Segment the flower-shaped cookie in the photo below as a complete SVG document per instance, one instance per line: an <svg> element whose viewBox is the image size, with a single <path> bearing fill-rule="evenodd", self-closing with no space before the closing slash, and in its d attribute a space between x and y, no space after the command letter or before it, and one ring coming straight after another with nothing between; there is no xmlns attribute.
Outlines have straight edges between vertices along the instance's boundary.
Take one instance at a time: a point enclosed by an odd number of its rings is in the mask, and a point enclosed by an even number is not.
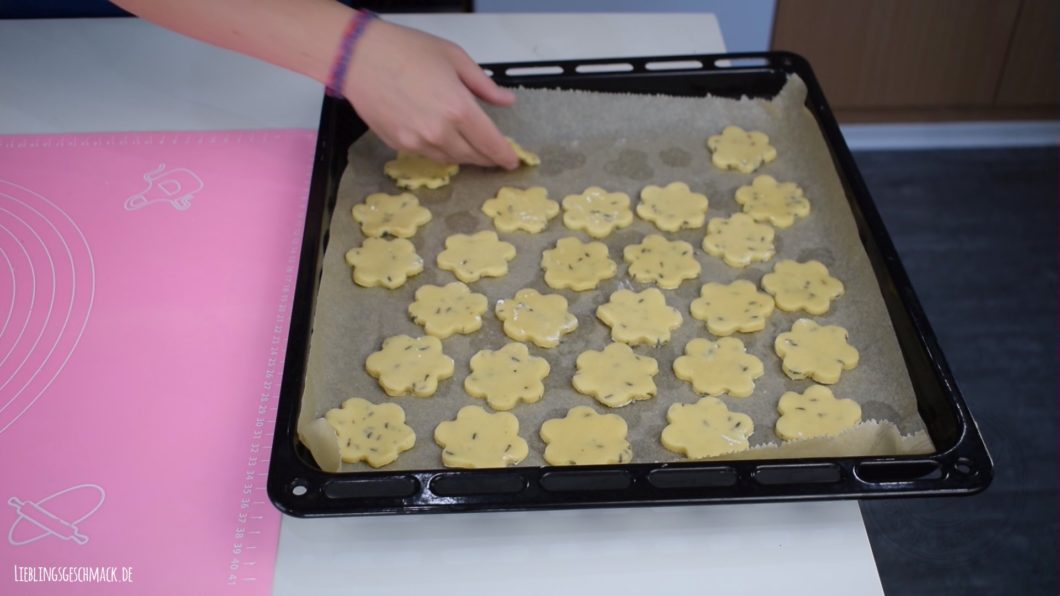
<svg viewBox="0 0 1060 596"><path fill-rule="evenodd" d="M396 460L401 452L409 450L414 446L416 438L414 430L405 424L405 413L399 405L390 403L376 405L362 398L350 398L343 402L341 408L334 408L325 413L325 419L337 434L341 459L348 464L364 461L374 468L382 467Z"/></svg>
<svg viewBox="0 0 1060 596"><path fill-rule="evenodd" d="M755 178L751 185L740 187L735 194L735 201L743 206L743 211L759 222L766 221L778 228L786 228L791 226L797 217L806 217L810 211L810 204L799 186L790 182L780 183L771 176L762 175Z"/></svg>
<svg viewBox="0 0 1060 596"><path fill-rule="evenodd" d="M556 289L566 288L576 291L583 291L596 288L600 281L614 277L617 271L617 264L610 259L607 246L600 242L591 241L585 244L575 237L558 239L555 248L543 251L541 265L544 271L544 279L547 285Z"/></svg>
<svg viewBox="0 0 1060 596"><path fill-rule="evenodd" d="M722 169L733 169L745 173L751 173L761 165L774 160L777 155L776 149L769 144L769 138L766 134L756 131L746 131L736 126L728 126L723 130L722 134L709 137L707 144L712 152L712 160L715 166Z"/></svg>
<svg viewBox="0 0 1060 596"><path fill-rule="evenodd" d="M693 339L686 344L683 356L678 357L673 364L673 370L678 378L690 383L695 391L701 394L715 396L727 393L731 396L741 398L750 396L754 389L754 380L762 376L764 372L763 363L756 357L747 353L744 345L739 339L727 337L714 342L703 338Z"/></svg>
<svg viewBox="0 0 1060 596"><path fill-rule="evenodd" d="M541 163L538 155L526 150L511 137L506 137L506 139L512 147L520 161L523 165L532 166L537 166Z"/></svg>
<svg viewBox="0 0 1060 596"><path fill-rule="evenodd" d="M609 302L597 307L596 316L611 328L611 336L613 340L633 345L658 345L669 341L672 332L680 326L682 318L678 310L667 305L661 291L655 288L648 288L638 293L624 289L618 290L611 294Z"/></svg>
<svg viewBox="0 0 1060 596"><path fill-rule="evenodd" d="M653 379L659 370L657 361L653 358L635 354L628 345L621 343L611 343L601 351L586 351L579 355L576 361L577 371L572 380L572 385L578 392L592 397L602 404L612 408L625 406L633 401L651 399L656 393L656 386Z"/></svg>
<svg viewBox="0 0 1060 596"><path fill-rule="evenodd" d="M599 187L592 186L580 194L566 196L562 203L564 211L563 222L571 230L585 230L592 238L604 238L616 229L629 226L633 220L633 213L630 208L630 199L627 194L620 192L609 192Z"/></svg>
<svg viewBox="0 0 1060 596"><path fill-rule="evenodd" d="M369 355L366 361L366 368L388 395L393 397L412 394L418 397L430 397L436 392L439 381L449 378L454 374L454 361L443 353L441 341L433 335L415 338L405 335L399 335L385 339L381 350Z"/></svg>
<svg viewBox="0 0 1060 596"><path fill-rule="evenodd" d="M353 268L353 279L356 284L366 287L382 286L391 289L399 288L411 277L423 271L424 266L422 258L416 253L414 245L408 240L401 238L390 240L378 238L366 238L361 247L349 250L345 256L346 263Z"/></svg>
<svg viewBox="0 0 1060 596"><path fill-rule="evenodd" d="M692 245L681 240L669 241L657 233L645 237L640 244L629 245L624 248L623 255L625 260L629 265L629 274L637 281L643 283L653 283L664 289L675 289L685 280L697 278L702 268L694 256Z"/></svg>
<svg viewBox="0 0 1060 596"><path fill-rule="evenodd" d="M712 334L719 336L729 336L736 332L750 333L764 329L767 320L774 310L774 301L772 297L759 291L752 282L745 280L737 280L729 284L710 282L702 286L700 296L691 302L690 311L694 318L704 321Z"/></svg>
<svg viewBox="0 0 1060 596"><path fill-rule="evenodd" d="M393 179L398 186L409 189L414 189L422 187L433 189L439 188L448 184L452 176L458 173L459 165L440 163L415 154L404 152L399 152L396 159L386 162L384 169L384 173Z"/></svg>
<svg viewBox="0 0 1060 596"><path fill-rule="evenodd" d="M578 324L576 317L569 312L567 300L563 296L556 294L541 294L534 289L526 288L517 292L514 298L497 302L495 311L497 316L503 323L503 330L507 336L518 341L530 341L542 348L551 348L557 346L562 336L575 330Z"/></svg>
<svg viewBox="0 0 1060 596"><path fill-rule="evenodd" d="M774 229L768 225L757 223L750 216L743 213L737 213L728 218L713 218L708 225L708 231L703 242L703 248L707 253L720 258L729 266L739 268L745 267L754 262L769 260L774 254L775 250L773 242L775 234Z"/></svg>
<svg viewBox="0 0 1060 596"><path fill-rule="evenodd" d="M534 403L540 400L544 391L543 381L550 372L550 366L544 358L531 356L525 344L512 342L497 351L481 350L470 359L471 373L465 378L464 387L468 394L474 397L485 399L492 409L505 411L513 409L519 402Z"/></svg>
<svg viewBox="0 0 1060 596"><path fill-rule="evenodd" d="M693 192L685 182L675 182L663 187L649 185L642 190L636 212L642 218L653 223L660 230L674 232L684 229L700 228L704 224L708 207L708 199L706 195Z"/></svg>
<svg viewBox="0 0 1060 596"><path fill-rule="evenodd" d="M803 318L796 321L789 332L780 333L774 343L776 353L783 361L782 368L789 377L796 380L808 378L823 384L832 384L837 383L843 370L850 370L857 366L859 359L859 352L848 343L848 333L843 327L831 325L822 326L811 320Z"/></svg>
<svg viewBox="0 0 1060 596"><path fill-rule="evenodd" d="M482 324L481 316L488 308L488 300L484 295L472 292L466 285L460 282L453 282L444 286L424 285L417 289L414 302L407 309L416 324L422 325L428 334L443 339L456 333L467 334L478 330Z"/></svg>
<svg viewBox="0 0 1060 596"><path fill-rule="evenodd" d="M522 189L505 186L499 189L497 196L484 202L482 210L487 216L491 217L496 228L505 232L521 230L531 233L538 233L545 229L550 219L558 215L560 208L558 203L548 198L546 189L540 186Z"/></svg>
<svg viewBox="0 0 1060 596"><path fill-rule="evenodd" d="M753 422L749 415L730 411L720 399L713 397L703 397L694 404L674 403L667 411L668 424L662 432L661 441L664 447L689 459L696 460L747 450L749 446L749 438L754 430Z"/></svg>
<svg viewBox="0 0 1060 596"><path fill-rule="evenodd" d="M482 231L471 235L457 234L449 236L445 242L446 248L437 256L437 264L442 269L452 271L458 279L467 283L476 281L483 277L501 277L508 273L508 264L516 255L516 249L512 244L499 240L495 231Z"/></svg>
<svg viewBox="0 0 1060 596"><path fill-rule="evenodd" d="M569 410L567 415L563 418L547 420L541 427L540 436L547 445L543 458L550 464L559 466L568 465L596 465L622 463L629 463L632 459L632 447L626 438L628 430L626 423L622 418L614 414L597 414L592 408L585 406L578 406Z"/></svg>
<svg viewBox="0 0 1060 596"><path fill-rule="evenodd" d="M820 315L828 312L832 300L844 294L844 286L839 280L831 276L823 264L814 260L803 263L785 259L777 262L772 272L764 275L761 282L763 289L775 297L776 304L780 309L791 312L802 309L811 314Z"/></svg>
<svg viewBox="0 0 1060 596"><path fill-rule="evenodd" d="M420 205L418 200L412 193L403 193L396 195L390 195L383 193L374 193L367 196L365 203L356 205L352 209L352 217L360 224L364 235L370 237L379 237L387 235L403 238L413 237L418 227L430 221L432 217L430 211Z"/></svg>
<svg viewBox="0 0 1060 596"><path fill-rule="evenodd" d="M793 440L835 435L858 424L861 419L861 407L852 399L837 399L829 387L818 385L812 385L801 394L789 391L782 395L778 404L778 410L781 415L775 426L776 435L785 440Z"/></svg>
<svg viewBox="0 0 1060 596"><path fill-rule="evenodd" d="M489 413L477 406L465 406L459 410L455 421L442 421L434 431L435 442L443 449L442 456L443 465L452 468L499 468L518 464L529 454L528 443L518 435L519 421L514 415L507 413Z"/></svg>

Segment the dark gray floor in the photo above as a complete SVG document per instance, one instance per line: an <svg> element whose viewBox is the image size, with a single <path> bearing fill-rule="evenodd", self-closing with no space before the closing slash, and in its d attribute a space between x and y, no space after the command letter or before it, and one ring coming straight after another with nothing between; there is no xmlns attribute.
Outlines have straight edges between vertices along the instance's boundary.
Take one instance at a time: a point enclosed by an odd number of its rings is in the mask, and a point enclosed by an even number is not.
<svg viewBox="0 0 1060 596"><path fill-rule="evenodd" d="M1058 218L1057 149L886 152L863 152L855 155L968 404L982 429L996 466L995 480L987 491L975 497L862 502L862 509L885 592L896 595L1057 594L1058 298L1057 288Z"/></svg>

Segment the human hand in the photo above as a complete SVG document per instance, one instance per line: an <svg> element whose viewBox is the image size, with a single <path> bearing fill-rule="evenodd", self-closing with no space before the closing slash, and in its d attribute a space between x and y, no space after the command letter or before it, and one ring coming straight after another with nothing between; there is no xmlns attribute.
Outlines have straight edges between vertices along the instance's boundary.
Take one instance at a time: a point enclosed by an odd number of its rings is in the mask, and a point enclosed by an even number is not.
<svg viewBox="0 0 1060 596"><path fill-rule="evenodd" d="M422 32L376 19L369 23L356 46L342 90L364 121L389 147L418 154L440 162L465 163L514 169L519 163L513 149L476 101L476 97L492 105L509 106L516 100L512 92L497 86L467 54L455 44Z"/></svg>

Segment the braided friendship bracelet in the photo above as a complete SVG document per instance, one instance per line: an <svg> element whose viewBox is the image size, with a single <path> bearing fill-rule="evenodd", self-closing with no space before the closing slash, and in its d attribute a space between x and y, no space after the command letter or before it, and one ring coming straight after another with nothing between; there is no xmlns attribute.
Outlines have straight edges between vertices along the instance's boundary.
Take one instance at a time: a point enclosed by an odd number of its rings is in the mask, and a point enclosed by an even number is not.
<svg viewBox="0 0 1060 596"><path fill-rule="evenodd" d="M327 96L343 98L342 89L344 85L348 66L352 56L354 46L363 33L368 23L378 17L375 13L365 10L357 10L351 18L342 36L337 54L331 69L326 90Z"/></svg>

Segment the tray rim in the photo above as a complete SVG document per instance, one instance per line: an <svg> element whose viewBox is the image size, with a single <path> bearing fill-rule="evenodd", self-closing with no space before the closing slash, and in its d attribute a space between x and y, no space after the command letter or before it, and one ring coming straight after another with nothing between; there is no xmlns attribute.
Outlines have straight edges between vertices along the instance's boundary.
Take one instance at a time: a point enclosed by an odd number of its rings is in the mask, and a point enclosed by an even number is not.
<svg viewBox="0 0 1060 596"><path fill-rule="evenodd" d="M808 62L799 55L785 51L493 63L481 64L500 85L550 84L560 87L573 76L586 80L619 79L632 75L671 76L709 72L753 73L765 70L798 75L807 86L807 104L821 128L851 202L863 217L928 361L950 404L957 428L955 443L944 451L925 455L649 463L576 467L516 467L498 470L458 470L443 468L419 470L331 473L322 471L298 452L297 424L319 268L327 235L324 205L337 190L336 159L346 165L345 143L332 138L338 111L351 109L342 100L324 98L308 204L271 454L267 489L271 502L283 513L297 517L434 512L518 510L556 508L942 496L975 494L987 488L993 477L993 463L978 427L966 405L867 188ZM512 493L438 495L431 486L439 478L455 478L471 482L522 478L522 490ZM681 470L732 477L730 485L660 488L648 479L655 470ZM628 487L598 490L591 488L601 472L626 474ZM632 64L633 71L577 72L580 65ZM507 76L510 69L558 67L561 71L538 75ZM702 67L648 70L647 63L698 62ZM589 489L545 490L550 478L560 478ZM875 466L893 475L866 481L866 470ZM354 487L364 496L327 496ZM361 129L350 133L354 140L367 129L353 114ZM303 487L306 492L295 495L294 487Z"/></svg>

